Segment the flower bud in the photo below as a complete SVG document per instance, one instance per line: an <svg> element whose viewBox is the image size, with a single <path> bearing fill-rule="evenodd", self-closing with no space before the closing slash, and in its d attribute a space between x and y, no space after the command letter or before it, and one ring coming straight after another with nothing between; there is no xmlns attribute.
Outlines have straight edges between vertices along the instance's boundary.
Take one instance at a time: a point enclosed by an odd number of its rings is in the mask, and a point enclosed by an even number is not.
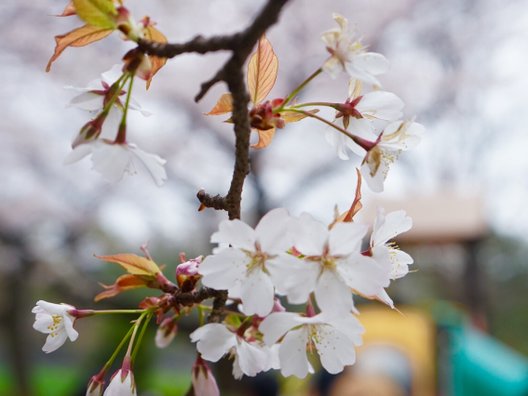
<svg viewBox="0 0 528 396"><path fill-rule="evenodd" d="M159 326L156 333L155 338L155 343L158 348L162 349L167 347L172 341L176 335L178 328L176 323L173 318L166 318Z"/></svg>
<svg viewBox="0 0 528 396"><path fill-rule="evenodd" d="M275 99L271 101L266 101L262 103L257 105L252 109L251 109L249 114L250 118L250 126L259 130L269 130L267 129L277 128L281 129L285 126L285 122L280 113L273 113L273 109L279 106L283 103L284 99Z"/></svg>
<svg viewBox="0 0 528 396"><path fill-rule="evenodd" d="M176 269L176 278L179 286L184 292L191 291L195 286L197 282L201 276L198 272L199 266L202 260L202 256L197 257L184 262L178 265Z"/></svg>
<svg viewBox="0 0 528 396"><path fill-rule="evenodd" d="M198 356L192 370L192 377L191 379L194 392L194 395L205 396L219 396L220 392L218 386L214 377L211 371L208 366L202 358Z"/></svg>
<svg viewBox="0 0 528 396"><path fill-rule="evenodd" d="M87 387L86 396L101 396L103 393L104 381L103 376L104 378L104 372L96 375L92 376L89 382Z"/></svg>

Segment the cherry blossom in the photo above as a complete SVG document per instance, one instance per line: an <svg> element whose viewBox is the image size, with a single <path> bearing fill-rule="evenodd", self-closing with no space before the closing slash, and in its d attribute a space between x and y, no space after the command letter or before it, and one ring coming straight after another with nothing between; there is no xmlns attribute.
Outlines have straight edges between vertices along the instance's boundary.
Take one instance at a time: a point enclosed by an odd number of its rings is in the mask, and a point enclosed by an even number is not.
<svg viewBox="0 0 528 396"><path fill-rule="evenodd" d="M75 317L68 312L76 308L66 304L56 304L40 300L36 304L32 311L36 316L33 328L38 331L48 335L42 350L47 353L53 352L62 346L68 337L73 343L78 337L78 333L73 327Z"/></svg>
<svg viewBox="0 0 528 396"><path fill-rule="evenodd" d="M308 373L313 371L307 356L307 349L312 352L315 347L318 353L323 367L330 373L335 374L343 370L344 366L355 364L355 346L359 346L362 342L361 335L364 329L354 315L350 314L336 316L330 315L324 312L312 317L306 317L292 312L280 312L271 314L260 324L259 329L263 334L266 345L274 345L284 335L279 347L279 357L281 372L284 376L294 375L303 379Z"/></svg>
<svg viewBox="0 0 528 396"><path fill-rule="evenodd" d="M411 121L400 121L402 120L388 124L379 136L377 143L368 151L363 160L361 168L361 173L371 190L375 192L382 192L384 188L384 183L391 165L397 159L401 152L415 147L420 141L425 128L421 124Z"/></svg>
<svg viewBox="0 0 528 396"><path fill-rule="evenodd" d="M91 112L97 112L102 110L109 94L111 86L123 75L122 65L116 64L109 70L101 74L101 78L93 80L88 83L86 87L79 87L67 86L66 89L79 93L71 99L68 106L74 107ZM119 93L110 113L109 118L118 118L112 115L115 110L123 108L123 104L119 97L123 97L127 92L124 88ZM129 104L129 109L138 111L144 116L148 116L152 113L142 108L132 97Z"/></svg>
<svg viewBox="0 0 528 396"><path fill-rule="evenodd" d="M308 214L303 213L297 221L294 240L296 249L305 257L301 260L290 263L287 273L275 281L279 293L287 295L289 302L295 304L306 303L311 292L315 292L315 299L320 309L324 312L339 314L347 313L355 309L352 297L352 289L366 296L374 296L381 292L389 283L389 270L378 263L372 258L361 254L361 242L367 230L366 226L355 223L338 223L329 230L326 225L316 220Z"/></svg>
<svg viewBox="0 0 528 396"><path fill-rule="evenodd" d="M229 244L230 247L216 249L215 254L205 258L199 268L199 273L203 276L202 283L206 286L220 290L227 289L231 297L242 299L244 313L248 315L256 314L263 317L272 311L274 300L274 283L287 272L289 264L298 260L285 252L292 246L291 234L289 228L291 220L286 210L281 208L272 210L261 219L257 226L253 229L240 220L226 220L220 223L219 230L211 236L211 241L221 244Z"/></svg>
<svg viewBox="0 0 528 396"><path fill-rule="evenodd" d="M137 392L133 374L131 370L127 370L119 369L114 375L109 385L106 389L103 396L137 396Z"/></svg>
<svg viewBox="0 0 528 396"><path fill-rule="evenodd" d="M375 141L377 137L375 133L377 127L384 126L389 122L397 120L401 118L404 105L403 101L393 93L384 91L374 91L361 95L361 85L358 81L350 83L349 92L349 98L340 106L335 120L340 120L343 127L351 133L367 141ZM361 147L351 139L345 135L337 131L329 130L326 135L327 140L336 150L339 158L345 160L349 160L348 149L361 156L365 156L365 149Z"/></svg>
<svg viewBox="0 0 528 396"><path fill-rule="evenodd" d="M105 139L100 139L77 145L70 154L65 159L64 164L70 164L76 162L91 154L93 169L100 173L106 180L112 183L120 181L125 173L132 174L136 173L140 169L146 170L150 175L158 186L162 186L167 178L166 172L163 166L167 161L154 154L148 153L138 148L135 144L129 143L120 144L111 142Z"/></svg>
<svg viewBox="0 0 528 396"><path fill-rule="evenodd" d="M382 208L379 208L374 224L370 242L370 250L373 258L379 263L386 262L390 264L391 268L390 275L391 279L397 279L405 276L408 272L408 265L413 263L412 257L408 253L401 251L395 244L388 242L398 235L411 229L412 225L412 219L402 210L394 211L386 214Z"/></svg>
<svg viewBox="0 0 528 396"><path fill-rule="evenodd" d="M323 33L322 38L326 45L327 50L330 52L331 56L323 66L323 70L329 74L334 79L340 71L345 71L352 79L358 79L367 83L379 86L380 84L378 80L375 76L385 73L388 69L388 62L384 56L378 53L370 52L366 52L365 47L361 44L360 40L355 37L355 33L350 31L348 25L348 20L339 14L334 14L333 17L340 27Z"/></svg>
<svg viewBox="0 0 528 396"><path fill-rule="evenodd" d="M273 350L263 345L256 341L250 342L246 341L242 336L228 329L225 325L217 323L209 323L195 330L190 336L192 342L197 342L197 350L205 360L213 362L217 361L226 354L230 354L234 358L233 367L233 375L236 379L240 379L244 375L253 376L262 371L266 371L274 367L274 363Z"/></svg>

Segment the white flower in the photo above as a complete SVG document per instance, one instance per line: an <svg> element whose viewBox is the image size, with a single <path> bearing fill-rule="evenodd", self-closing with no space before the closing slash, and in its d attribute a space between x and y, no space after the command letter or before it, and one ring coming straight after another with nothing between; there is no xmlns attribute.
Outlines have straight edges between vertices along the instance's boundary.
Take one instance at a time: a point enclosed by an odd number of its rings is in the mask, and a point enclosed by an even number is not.
<svg viewBox="0 0 528 396"><path fill-rule="evenodd" d="M106 95L109 93L110 88L121 76L123 74L121 65L116 64L109 70L101 74L101 78L92 81L85 87L77 87L67 86L66 89L78 92L78 94L71 99L68 106L79 108L79 109L91 112L97 112L103 109ZM130 109L139 111L144 116L148 116L152 114L149 111L145 110L131 97L130 105ZM124 89L119 92L119 95L112 109L122 109L123 104L119 98L124 96L127 92ZM112 118L112 111L109 117Z"/></svg>
<svg viewBox="0 0 528 396"><path fill-rule="evenodd" d="M140 149L135 145L130 143L120 144L110 142L106 140L100 139L77 145L66 158L64 164L70 164L76 162L88 155L92 156L93 169L100 173L107 181L114 183L122 179L124 172L131 174L137 173L138 169L143 169L147 171L158 186L161 186L167 178L166 172L164 168L165 160L154 154L148 153Z"/></svg>
<svg viewBox="0 0 528 396"><path fill-rule="evenodd" d="M133 374L131 370L126 370L124 373L122 369L119 369L114 375L109 385L106 389L103 396L137 396L136 386L134 380Z"/></svg>
<svg viewBox="0 0 528 396"><path fill-rule="evenodd" d="M355 223L338 223L330 230L322 223L317 221L305 213L300 216L294 238L295 247L305 258L297 263L290 264L288 272L276 282L278 292L287 296L290 303L299 304L307 301L310 293L314 291L317 304L323 312L338 314L345 314L355 309L353 302L351 289L365 296L375 296L389 284L389 271L371 258L361 254L361 241L367 230L366 226Z"/></svg>
<svg viewBox="0 0 528 396"><path fill-rule="evenodd" d="M382 192L384 188L384 181L388 173L390 166L398 157L400 153L416 146L420 140L425 128L420 124L410 121L397 121L388 125L379 137L375 146L369 150L363 160L360 172L373 192Z"/></svg>
<svg viewBox="0 0 528 396"><path fill-rule="evenodd" d="M240 379L244 374L248 376L253 376L262 371L266 371L274 367L273 350L256 342L248 342L242 337L229 330L223 324L211 323L203 326L195 330L190 336L192 342L197 342L197 350L205 360L216 362L223 356L228 353L234 357L233 368L233 375L236 379Z"/></svg>
<svg viewBox="0 0 528 396"><path fill-rule="evenodd" d="M75 319L68 311L76 309L73 306L65 304L56 304L40 300L36 304L32 311L36 316L33 328L38 331L49 335L48 336L42 350L47 353L53 352L63 345L68 337L73 343L78 337L78 333L73 327Z"/></svg>
<svg viewBox="0 0 528 396"><path fill-rule="evenodd" d="M279 348L279 356L281 372L284 376L294 375L303 379L308 373L313 371L307 357L306 350L313 351L313 346L317 350L323 367L330 373L335 374L343 370L344 366L355 364L355 346L361 345L361 335L364 330L358 320L351 314L336 316L330 316L324 312L312 317L306 317L290 312L271 313L260 325L259 329L263 334L266 345L273 345L285 334Z"/></svg>
<svg viewBox="0 0 528 396"><path fill-rule="evenodd" d="M359 40L354 37L354 32L349 31L347 19L340 15L334 14L334 19L340 27L326 32L321 36L331 56L323 66L323 70L335 78L339 72L344 70L351 78L360 80L375 85L381 85L375 76L385 73L388 69L388 62L384 56L380 54L372 52L366 52L364 47Z"/></svg>
<svg viewBox="0 0 528 396"><path fill-rule="evenodd" d="M227 289L233 298L238 298L242 300L244 313L248 315L256 314L262 317L267 315L272 310L274 302L274 284L276 279L282 277L284 272L288 271L289 262L298 260L285 252L292 246L289 228L291 221L286 209L275 209L266 214L254 229L239 220L226 220L220 223L219 231L212 235L211 241L221 244L229 244L231 247L215 250L215 254L205 258L199 268L199 273L203 276L202 282L205 286L220 290Z"/></svg>
<svg viewBox="0 0 528 396"><path fill-rule="evenodd" d="M207 396L220 396L220 392L214 376L209 368L202 358L198 357L194 365L193 366L191 379L193 387L194 395Z"/></svg>
<svg viewBox="0 0 528 396"><path fill-rule="evenodd" d="M402 116L403 102L399 97L392 93L384 91L374 91L361 95L361 83L351 83L349 90L349 98L341 106L336 116L336 120L340 120L344 129L357 136L368 141L375 141L377 137L374 132L378 126L385 126L387 122L393 121L398 119ZM349 159L347 148L351 150L356 154L361 156L365 155L365 150L347 136L335 130L329 130L326 135L327 141L335 148L340 159L347 160Z"/></svg>
<svg viewBox="0 0 528 396"><path fill-rule="evenodd" d="M402 251L395 245L388 242L398 235L411 229L412 225L412 219L406 215L405 210L394 211L385 215L383 208L379 208L374 224L370 242L370 247L373 258L379 263L387 263L391 268L390 275L391 279L397 279L405 276L408 272L408 265L413 263L412 257L408 254Z"/></svg>

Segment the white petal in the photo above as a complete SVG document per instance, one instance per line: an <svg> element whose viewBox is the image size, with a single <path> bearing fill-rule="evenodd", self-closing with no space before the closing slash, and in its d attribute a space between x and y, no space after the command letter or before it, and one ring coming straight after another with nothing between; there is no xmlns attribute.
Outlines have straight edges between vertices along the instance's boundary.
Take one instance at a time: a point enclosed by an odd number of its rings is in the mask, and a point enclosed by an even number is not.
<svg viewBox="0 0 528 396"><path fill-rule="evenodd" d="M88 91L89 92L84 92L72 98L69 103L68 106L76 107L82 110L93 112L97 111L102 110L103 106L103 102L104 98L103 95L99 95Z"/></svg>
<svg viewBox="0 0 528 396"><path fill-rule="evenodd" d="M100 144L94 145L94 150L92 154L92 159L93 169L100 173L108 182L115 183L121 180L126 169L128 169L131 162L130 153L126 147L126 146L118 144L107 144L100 142L96 142Z"/></svg>
<svg viewBox="0 0 528 396"><path fill-rule="evenodd" d="M331 374L336 374L342 371L344 366L354 364L355 360L355 347L350 341L350 339L333 327L326 325L320 325L318 328L318 336L314 339L318 353L320 357L322 366Z"/></svg>
<svg viewBox="0 0 528 396"><path fill-rule="evenodd" d="M150 153L148 153L138 148L134 145L129 144L130 150L138 161L134 164L139 164L143 166L148 172L158 186L162 186L167 179L167 175L164 166L167 161L157 155Z"/></svg>
<svg viewBox="0 0 528 396"><path fill-rule="evenodd" d="M402 100L399 97L392 93L383 91L374 91L364 95L356 107L359 112L382 120L391 121L399 119L401 117L404 104Z"/></svg>
<svg viewBox="0 0 528 396"><path fill-rule="evenodd" d="M215 232L211 237L211 243L226 243L231 245L236 248L245 249L251 251L255 251L255 233L253 229L243 222L237 219L233 220L225 220L220 223L219 227L219 231Z"/></svg>
<svg viewBox="0 0 528 396"><path fill-rule="evenodd" d="M49 334L44 345L42 349L45 353L49 353L54 351L61 347L65 342L67 338L67 335L65 331L58 331L58 332L51 334Z"/></svg>
<svg viewBox="0 0 528 396"><path fill-rule="evenodd" d="M365 330L359 321L354 315L350 314L346 315L332 316L325 313L322 313L316 316L321 322L329 324L343 334L349 339L351 343L357 346L362 345L362 335Z"/></svg>
<svg viewBox="0 0 528 396"><path fill-rule="evenodd" d="M317 262L309 262L298 258L292 255L282 253L275 258L267 261L266 266L269 272L277 293L281 295L287 295L290 302L296 304L306 302L309 294L314 290L320 266Z"/></svg>
<svg viewBox="0 0 528 396"><path fill-rule="evenodd" d="M292 247L293 243L290 227L292 221L286 209L282 208L278 208L270 211L261 219L255 229L256 238L260 244L263 251L270 254L277 254L285 251Z"/></svg>
<svg viewBox="0 0 528 396"><path fill-rule="evenodd" d="M121 375L121 370L118 370L116 374L113 377L109 385L104 392L103 396L136 396L137 394L135 385L133 381L132 371L128 372L124 380L122 380Z"/></svg>
<svg viewBox="0 0 528 396"><path fill-rule="evenodd" d="M242 283L241 292L241 297L243 305L243 312L247 315L251 315L256 314L261 317L264 317L271 312L274 302L274 288L270 278L267 274L260 269L253 269L247 276Z"/></svg>
<svg viewBox="0 0 528 396"><path fill-rule="evenodd" d="M362 68L357 66L353 63L347 61L344 66L347 73L351 78L359 80L375 86L379 86L381 85L378 79L371 74L366 71Z"/></svg>
<svg viewBox="0 0 528 396"><path fill-rule="evenodd" d="M412 225L412 219L408 216L404 210L394 211L384 215L383 209L379 207L376 221L375 222L375 227L371 239L372 246L381 245L392 239L398 235L411 229Z"/></svg>
<svg viewBox="0 0 528 396"><path fill-rule="evenodd" d="M336 314L336 315L348 313L354 309L354 306L352 298L352 292L348 286L338 277L334 271L329 270L325 270L319 277L315 291L315 299L321 311Z"/></svg>
<svg viewBox="0 0 528 396"><path fill-rule="evenodd" d="M376 296L380 301L384 303L390 307L394 309L394 305L393 301L387 293L386 290L383 289L383 290L379 292Z"/></svg>
<svg viewBox="0 0 528 396"><path fill-rule="evenodd" d="M294 238L295 248L303 254L307 256L317 255L321 255L326 244L327 243L328 233L327 227L322 223L316 220L310 215L304 212L295 223L294 226Z"/></svg>
<svg viewBox="0 0 528 396"><path fill-rule="evenodd" d="M398 249L389 249L390 257L392 261L392 267L390 275L391 279L398 279L405 276L409 271L408 266L414 262L413 258L405 252Z"/></svg>
<svg viewBox="0 0 528 396"><path fill-rule="evenodd" d="M378 193L383 192L384 188L384 182L386 178L389 168L388 164L382 160L376 172L373 175L367 163L363 163L360 169L361 173L369 188L374 192Z"/></svg>
<svg viewBox="0 0 528 396"><path fill-rule="evenodd" d="M375 296L385 287L387 287L390 281L389 274L390 268L383 267L379 264L371 257L364 256L360 254L349 256L346 260L342 260L338 265L337 269L339 273L348 286L366 296Z"/></svg>
<svg viewBox="0 0 528 396"><path fill-rule="evenodd" d="M349 160L350 158L347 152L348 142L351 139L340 133L334 130L328 130L325 134L326 139L329 144L336 149L336 153L338 157L342 160Z"/></svg>
<svg viewBox="0 0 528 396"><path fill-rule="evenodd" d="M123 74L122 67L122 65L118 64L114 64L112 68L102 73L101 76L102 81L103 81L109 85L112 85Z"/></svg>
<svg viewBox="0 0 528 396"><path fill-rule="evenodd" d="M323 65L322 67L323 71L329 74L332 79L336 79L339 73L343 70L343 66L339 59L335 57L330 57Z"/></svg>
<svg viewBox="0 0 528 396"><path fill-rule="evenodd" d="M389 63L387 59L382 55L378 53L370 52L359 54L353 58L353 63L355 67L359 68L372 75L379 75L385 73L389 70Z"/></svg>
<svg viewBox="0 0 528 396"><path fill-rule="evenodd" d="M231 332L223 325L216 323L210 323L195 330L190 336L192 342L197 342L197 349L205 360L216 362L233 347L236 345L236 335Z"/></svg>
<svg viewBox="0 0 528 396"><path fill-rule="evenodd" d="M288 312L277 312L270 314L267 318L263 320L259 326L259 330L263 333L264 337L264 341L266 345L271 346L277 342L287 331L299 324L297 320L299 314Z"/></svg>
<svg viewBox="0 0 528 396"><path fill-rule="evenodd" d="M236 347L236 351L238 359L238 364L242 372L246 375L250 376L254 376L258 373L262 371L265 367L269 365L268 358L269 360L268 354L260 347L250 343L244 341L240 341Z"/></svg>
<svg viewBox="0 0 528 396"><path fill-rule="evenodd" d="M279 356L281 368L281 372L283 376L287 376L294 375L300 378L305 378L311 367L308 360L306 352L306 346L308 337L306 328L303 327L297 330L293 330L288 333L283 340L279 350Z"/></svg>
<svg viewBox="0 0 528 396"><path fill-rule="evenodd" d="M76 340L78 338L79 334L73 327L73 321L70 317L66 316L64 318L63 316L64 328L66 333L68 337L72 342Z"/></svg>
<svg viewBox="0 0 528 396"><path fill-rule="evenodd" d="M334 225L334 227L330 230L328 242L330 254L335 256L340 255L347 255L354 252L360 252L362 239L366 233L368 228L368 226L352 222L345 223L341 222Z"/></svg>
<svg viewBox="0 0 528 396"><path fill-rule="evenodd" d="M86 156L92 153L93 149L93 145L90 143L86 143L77 146L66 156L63 162L66 165L68 165L76 162L82 159Z"/></svg>
<svg viewBox="0 0 528 396"><path fill-rule="evenodd" d="M224 289L228 290L236 285L236 283L244 280L246 272L246 265L249 260L246 254L239 250L232 248L228 248L214 255L207 256L199 266L199 273L203 276L202 280L202 284L208 287L220 290Z"/></svg>
<svg viewBox="0 0 528 396"><path fill-rule="evenodd" d="M35 321L33 325L33 328L38 331L46 334L50 333L51 330L49 328L53 323L53 319L51 315L46 313L38 313L37 312Z"/></svg>

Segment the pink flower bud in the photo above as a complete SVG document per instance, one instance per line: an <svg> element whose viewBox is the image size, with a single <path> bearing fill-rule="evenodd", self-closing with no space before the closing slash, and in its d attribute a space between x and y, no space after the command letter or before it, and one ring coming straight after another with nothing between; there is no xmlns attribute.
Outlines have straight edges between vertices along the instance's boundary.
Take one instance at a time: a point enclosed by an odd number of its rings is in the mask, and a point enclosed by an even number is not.
<svg viewBox="0 0 528 396"><path fill-rule="evenodd" d="M96 375L92 376L88 384L87 389L86 396L101 396L103 393L103 389L105 381L104 380L104 371Z"/></svg>
<svg viewBox="0 0 528 396"><path fill-rule="evenodd" d="M166 318L159 326L156 333L155 340L156 346L161 349L167 347L172 341L177 333L178 327L176 323L173 318Z"/></svg>
<svg viewBox="0 0 528 396"><path fill-rule="evenodd" d="M119 369L114 375L109 385L104 392L104 396L137 396L137 392L132 371L130 370Z"/></svg>
<svg viewBox="0 0 528 396"><path fill-rule="evenodd" d="M176 277L179 287L184 291L191 291L194 287L201 276L198 272L199 267L202 261L202 256L197 257L184 262L178 265L176 269Z"/></svg>
<svg viewBox="0 0 528 396"><path fill-rule="evenodd" d="M203 359L199 355L192 369L192 384L194 392L194 395L205 396L219 396L220 392L218 386L214 377L211 371Z"/></svg>

